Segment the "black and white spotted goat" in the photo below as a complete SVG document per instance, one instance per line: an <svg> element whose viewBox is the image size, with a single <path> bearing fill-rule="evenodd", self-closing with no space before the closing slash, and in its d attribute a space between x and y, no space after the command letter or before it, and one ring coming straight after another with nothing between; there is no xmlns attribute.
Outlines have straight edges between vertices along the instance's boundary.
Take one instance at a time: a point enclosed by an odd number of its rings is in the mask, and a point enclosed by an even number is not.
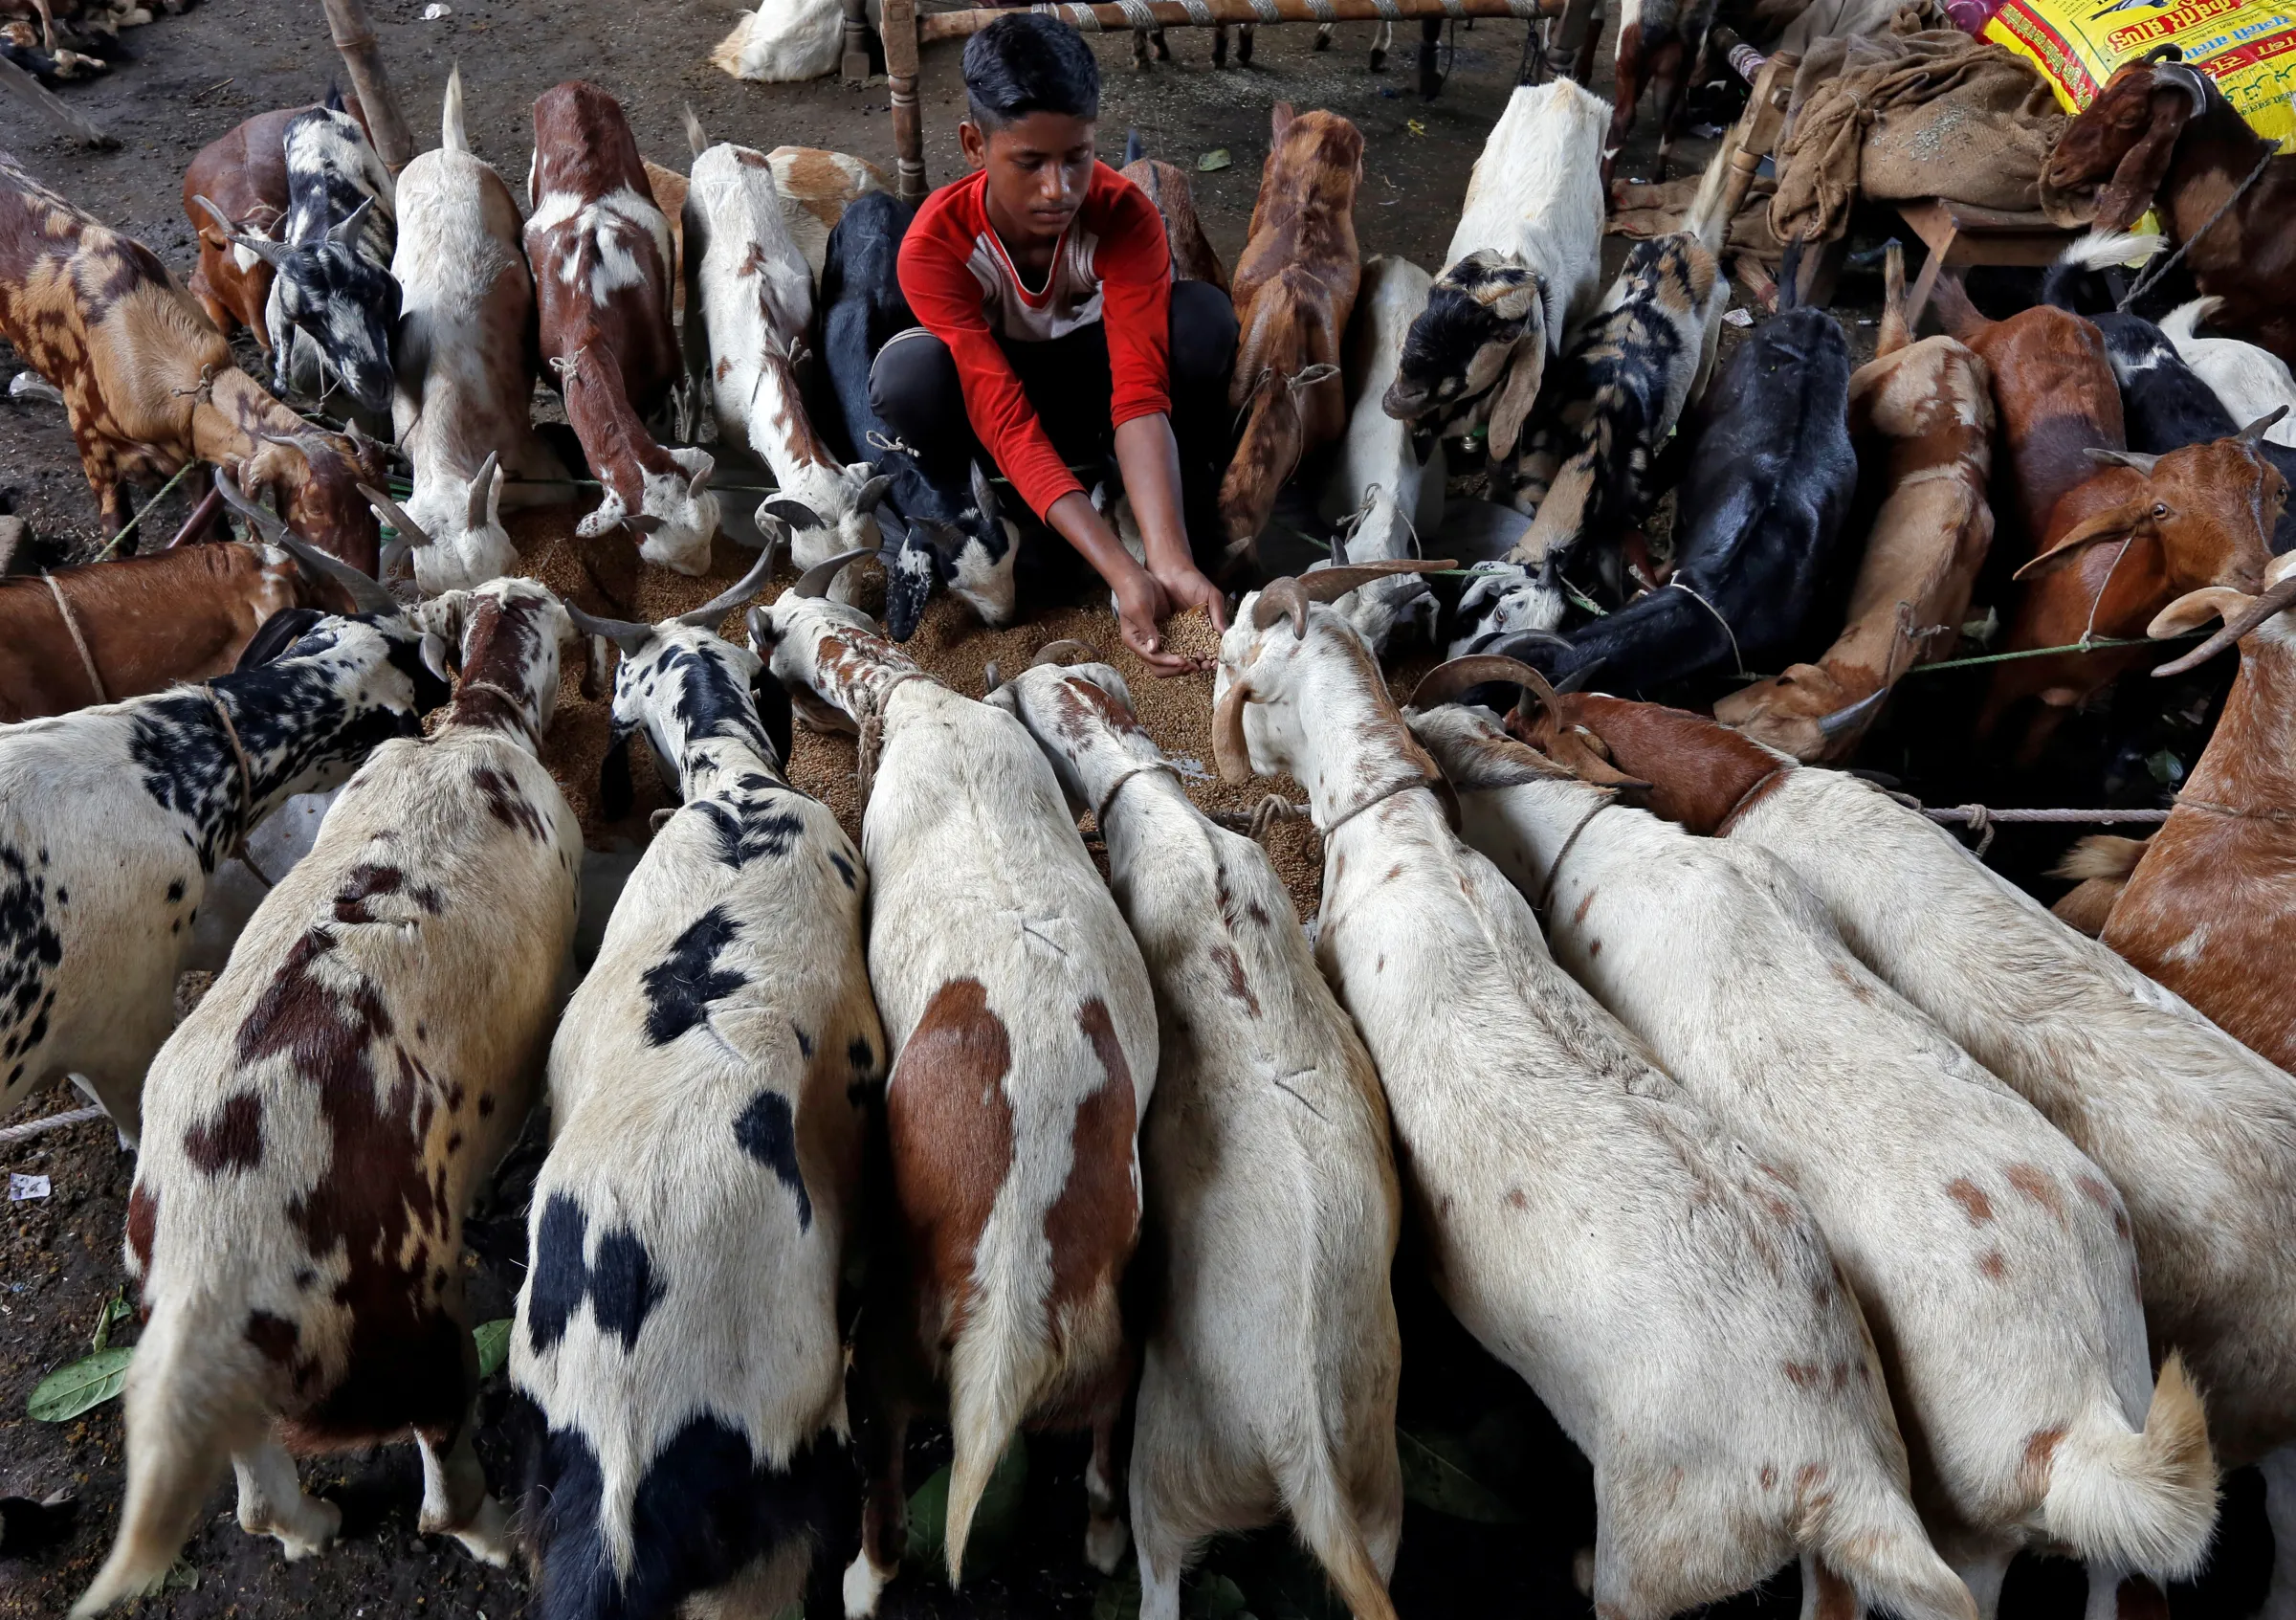
<svg viewBox="0 0 2296 1620"><path fill-rule="evenodd" d="M326 104L304 111L288 124L283 140L290 203L276 240L238 230L207 199L199 199L242 255L252 255L273 267L274 278L265 310L276 388L322 394L331 377L388 431L394 378L389 342L400 316L400 291L390 270L395 249L394 183L356 119L343 110L340 95L331 92Z"/></svg>
<svg viewBox="0 0 2296 1620"><path fill-rule="evenodd" d="M145 1070L173 1025L173 989L209 878L250 829L289 797L342 783L382 741L420 733L420 715L447 699L445 643L410 622L371 579L287 537L301 563L341 581L361 612L339 618L302 608L281 609L259 629L232 674L121 702L0 728L0 1113L49 1078L70 1074L106 1108L126 1144L136 1143Z"/></svg>
<svg viewBox="0 0 2296 1620"><path fill-rule="evenodd" d="M529 1272L510 1352L515 1384L542 1418L528 1474L529 1546L548 1619L669 1613L692 1594L714 1593L713 1614L773 1615L796 1599L844 1470L843 1350L835 1306L840 1260L859 1171L861 1099L883 1076L886 1048L861 946L866 882L859 854L826 807L791 788L783 772L789 699L765 680L782 723L778 747L752 694L763 671L759 656L714 634L714 625L770 571L772 557L708 606L654 626L574 617L622 647L611 713L617 742L642 732L684 795L623 889L596 962L568 1008L549 1057L554 1141L534 1190ZM850 553L812 569L802 588L823 589Z"/></svg>

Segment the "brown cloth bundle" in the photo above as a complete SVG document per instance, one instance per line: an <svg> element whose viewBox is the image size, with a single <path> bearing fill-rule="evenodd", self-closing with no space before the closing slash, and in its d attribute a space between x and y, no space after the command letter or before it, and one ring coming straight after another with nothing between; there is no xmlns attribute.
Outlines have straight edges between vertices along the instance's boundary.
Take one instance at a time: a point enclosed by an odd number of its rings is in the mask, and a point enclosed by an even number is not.
<svg viewBox="0 0 2296 1620"><path fill-rule="evenodd" d="M1701 177L1695 175L1659 184L1619 183L1614 186L1612 207L1605 223L1605 233L1645 240L1683 230L1682 222L1701 184ZM1769 211L1775 187L1769 178L1757 176L1750 186L1746 201L1730 222L1725 255L1752 258L1774 268L1780 262L1783 248L1770 231Z"/></svg>
<svg viewBox="0 0 2296 1620"><path fill-rule="evenodd" d="M1779 240L1827 241L1843 233L1850 206L1860 193L1880 201L1934 197L2008 211L2040 208L2040 173L2066 120L2044 78L2024 60L2005 49L1974 41L1955 30L1816 41L1797 75L1798 106L1777 156L1778 189L1771 208L1770 226Z"/></svg>

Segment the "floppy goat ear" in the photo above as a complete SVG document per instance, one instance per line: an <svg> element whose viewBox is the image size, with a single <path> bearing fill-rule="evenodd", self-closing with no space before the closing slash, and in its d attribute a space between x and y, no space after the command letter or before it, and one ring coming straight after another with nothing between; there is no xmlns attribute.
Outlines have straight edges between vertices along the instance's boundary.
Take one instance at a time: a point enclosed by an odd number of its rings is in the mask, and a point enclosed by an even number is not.
<svg viewBox="0 0 2296 1620"><path fill-rule="evenodd" d="M2197 108L2187 87L2156 78L2151 99L2151 122L2140 138L2123 157L2109 182L2098 190L2096 223L2101 230L2125 231L2151 206L2169 166L2177 139Z"/></svg>
<svg viewBox="0 0 2296 1620"><path fill-rule="evenodd" d="M2219 618L2230 626L2255 599L2230 587L2210 586L2186 593L2164 607L2148 625L2146 632L2149 638L2159 639L2190 633Z"/></svg>
<svg viewBox="0 0 2296 1620"><path fill-rule="evenodd" d="M2133 539L2150 524L2152 503L2150 499L2133 500L2090 518L2062 539L2056 546L2021 566L2013 576L2018 582L2042 577L2073 564L2093 545Z"/></svg>
<svg viewBox="0 0 2296 1620"><path fill-rule="evenodd" d="M1496 391L1490 420L1487 442L1490 455L1495 459L1512 455L1523 426L1534 406L1542 382L1547 354L1542 300L1534 289L1522 335L1512 348L1503 379Z"/></svg>

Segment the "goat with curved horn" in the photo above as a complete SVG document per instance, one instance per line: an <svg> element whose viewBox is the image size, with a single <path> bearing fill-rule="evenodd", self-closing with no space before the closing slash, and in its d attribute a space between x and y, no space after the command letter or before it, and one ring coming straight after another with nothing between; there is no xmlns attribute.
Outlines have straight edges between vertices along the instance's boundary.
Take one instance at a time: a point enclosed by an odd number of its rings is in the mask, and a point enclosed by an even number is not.
<svg viewBox="0 0 2296 1620"><path fill-rule="evenodd" d="M2253 446L2262 441L2268 431L2275 426L2287 414L2289 407L2285 403L2274 408L2271 411L2241 428L2235 436L2243 444Z"/></svg>
<svg viewBox="0 0 2296 1620"><path fill-rule="evenodd" d="M333 580L346 592L356 612L399 614L404 610L379 583L353 566L301 541L281 520L249 498L229 472L219 466L214 473L214 487L225 502L240 512L261 536L291 553L303 567Z"/></svg>
<svg viewBox="0 0 2296 1620"><path fill-rule="evenodd" d="M893 476L880 474L870 477L856 494L854 501L856 511L864 513L873 512L882 501L893 483Z"/></svg>
<svg viewBox="0 0 2296 1620"><path fill-rule="evenodd" d="M1543 673L1516 658L1482 653L1451 659L1429 672L1412 692L1410 706L1421 709L1455 700L1462 694L1483 685L1505 684L1519 687L1541 704L1551 704L1556 694Z"/></svg>
<svg viewBox="0 0 2296 1620"><path fill-rule="evenodd" d="M362 482L355 487L381 520L397 530L403 542L410 546L426 546L436 544L389 495Z"/></svg>
<svg viewBox="0 0 2296 1620"><path fill-rule="evenodd" d="M499 464L499 452L491 451L469 486L466 527L473 530L483 528L489 523L492 493L495 479Z"/></svg>
<svg viewBox="0 0 2296 1620"><path fill-rule="evenodd" d="M1098 650L1087 643L1073 638L1063 638L1048 643L1036 653L1030 663L1031 668L1050 664L1064 667L1079 661L1097 661L1099 657Z"/></svg>
<svg viewBox="0 0 2296 1620"><path fill-rule="evenodd" d="M364 198L343 219L324 229L324 239L330 244L340 246L353 242L376 200L371 196Z"/></svg>
<svg viewBox="0 0 2296 1620"><path fill-rule="evenodd" d="M825 598L833 580L846 566L874 555L872 547L857 547L826 560L806 570L790 588L788 594L796 598Z"/></svg>
<svg viewBox="0 0 2296 1620"><path fill-rule="evenodd" d="M761 503L758 509L759 519L769 517L776 519L796 530L817 529L825 526L822 519L811 507L801 501L785 497L775 497Z"/></svg>
<svg viewBox="0 0 2296 1620"><path fill-rule="evenodd" d="M2281 612L2296 605L2296 572L2292 572L2253 600L2199 646L2175 659L2157 666L2152 673L2155 678L2179 675L2208 661Z"/></svg>
<svg viewBox="0 0 2296 1620"><path fill-rule="evenodd" d="M249 233L230 220L217 205L204 195L196 195L193 200L207 211L232 245L246 250L276 270L288 255L289 250L283 245L267 237Z"/></svg>
<svg viewBox="0 0 2296 1620"><path fill-rule="evenodd" d="M651 642L657 632L654 626L645 623L591 616L569 600L563 604L578 631L586 636L603 638L612 641L625 655L634 655Z"/></svg>
<svg viewBox="0 0 2296 1620"><path fill-rule="evenodd" d="M1392 559L1315 570L1301 576L1286 576L1273 581L1260 592L1252 611L1252 628L1265 631L1288 613L1292 618L1295 637L1304 638L1309 603L1330 603L1374 580L1395 574L1439 572L1458 566L1455 561L1447 559Z"/></svg>
<svg viewBox="0 0 2296 1620"><path fill-rule="evenodd" d="M1863 730L1879 712L1889 697L1891 688L1885 686L1858 701L1818 718L1816 723L1822 737L1829 741Z"/></svg>
<svg viewBox="0 0 2296 1620"><path fill-rule="evenodd" d="M771 575L777 560L776 549L769 545L751 569L733 587L697 608L677 615L678 622L693 628L713 629L728 610L744 603L757 592Z"/></svg>

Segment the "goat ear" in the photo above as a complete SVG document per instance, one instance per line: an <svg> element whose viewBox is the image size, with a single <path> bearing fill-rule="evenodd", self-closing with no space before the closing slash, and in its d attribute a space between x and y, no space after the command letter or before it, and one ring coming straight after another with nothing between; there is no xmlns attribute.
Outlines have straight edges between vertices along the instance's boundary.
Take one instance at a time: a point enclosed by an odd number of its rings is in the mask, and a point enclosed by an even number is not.
<svg viewBox="0 0 2296 1620"><path fill-rule="evenodd" d="M2229 587L2210 586L2184 594L2164 607L2147 626L2146 635L2157 640L2197 631L2219 617L2229 625L2255 598Z"/></svg>
<svg viewBox="0 0 2296 1620"><path fill-rule="evenodd" d="M2161 84L2152 96L2152 122L2136 144L2124 155L2111 179L2098 191L2095 223L2102 230L2125 231L2151 206L2169 166L2176 142L2193 112L2190 97L2181 87Z"/></svg>
<svg viewBox="0 0 2296 1620"><path fill-rule="evenodd" d="M1249 781L1254 776L1244 733L1243 709L1250 695L1247 681L1240 678L1233 681L1215 708L1212 720L1212 742L1215 763L1224 781L1234 784Z"/></svg>
<svg viewBox="0 0 2296 1620"><path fill-rule="evenodd" d="M1271 111L1271 141L1280 142L1296 116L1292 104L1285 100L1274 102Z"/></svg>
<svg viewBox="0 0 2296 1620"><path fill-rule="evenodd" d="M2012 577L2019 582L2042 577L2074 562L2089 548L2097 544L2129 540L2150 520L2152 501L2138 499L2096 515L2064 536L2055 547L2021 566Z"/></svg>
<svg viewBox="0 0 2296 1620"><path fill-rule="evenodd" d="M1511 352L1506 374L1496 393L1490 419L1487 444L1492 458L1506 458L1513 454L1523 426L1534 406L1542 381L1547 348L1542 317L1536 302L1523 332Z"/></svg>

